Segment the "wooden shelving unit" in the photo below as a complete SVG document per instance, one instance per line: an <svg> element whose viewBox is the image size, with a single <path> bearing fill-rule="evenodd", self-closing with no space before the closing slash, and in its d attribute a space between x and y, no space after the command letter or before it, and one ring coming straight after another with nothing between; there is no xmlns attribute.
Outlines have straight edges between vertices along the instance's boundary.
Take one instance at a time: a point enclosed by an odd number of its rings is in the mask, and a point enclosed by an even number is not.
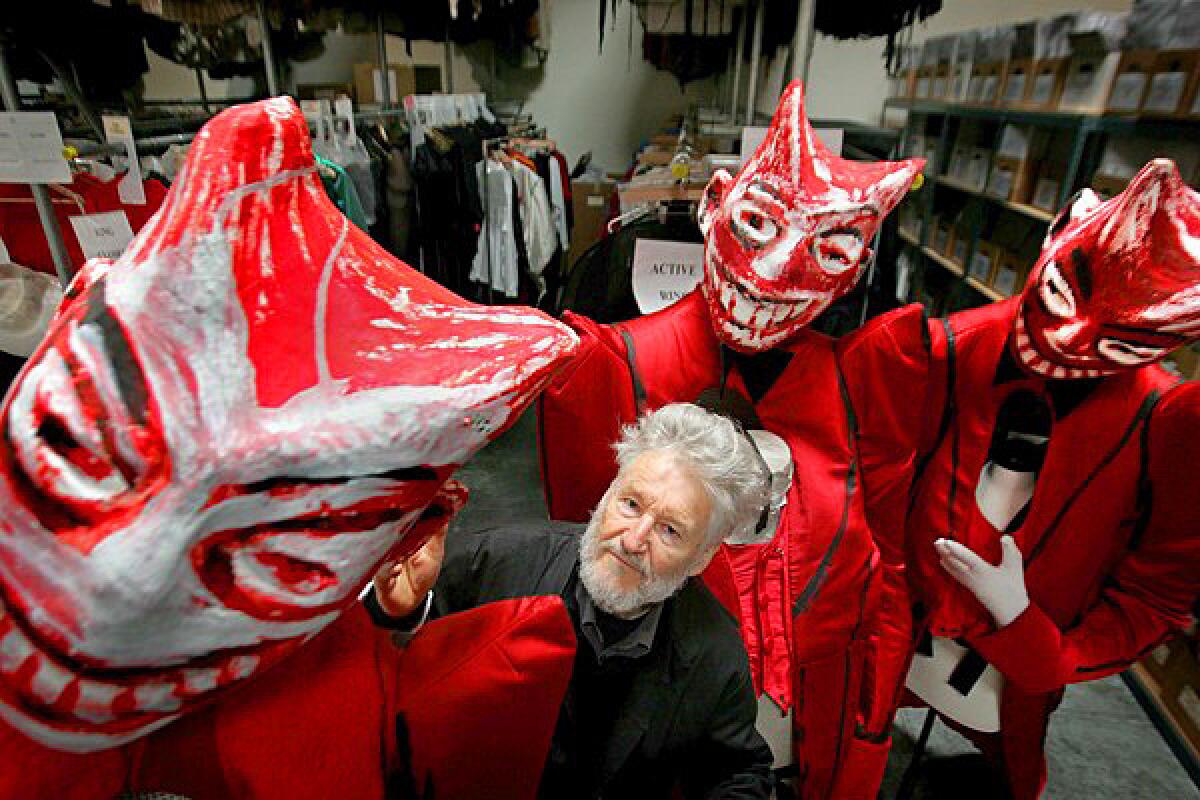
<svg viewBox="0 0 1200 800"><path fill-rule="evenodd" d="M935 179L937 183L962 192L983 198L998 205L1029 217L1045 224L1052 222L1054 218L1054 214L1034 206L1015 202L976 189L956 179L946 176L939 176Z"/></svg>

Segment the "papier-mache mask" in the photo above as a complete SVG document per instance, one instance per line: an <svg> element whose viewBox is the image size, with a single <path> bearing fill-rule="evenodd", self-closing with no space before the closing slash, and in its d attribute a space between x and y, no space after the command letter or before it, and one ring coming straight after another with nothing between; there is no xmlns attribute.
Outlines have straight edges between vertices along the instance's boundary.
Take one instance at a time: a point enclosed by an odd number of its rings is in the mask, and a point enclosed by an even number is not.
<svg viewBox="0 0 1200 800"><path fill-rule="evenodd" d="M839 297L852 290L871 258L870 243L883 219L903 197L924 164L923 158L896 162L854 162L832 155L812 130L805 115L802 83L795 81L787 87L764 140L734 179L722 169L711 178L699 211L700 225L705 237L705 275L702 287L718 336L726 345L745 352L759 352L785 343Z"/></svg>
<svg viewBox="0 0 1200 800"><path fill-rule="evenodd" d="M1031 373L1058 379L1097 378L1156 362L1174 349L1200 337L1200 196L1184 184L1173 161L1157 158L1146 165L1120 194L1103 203L1089 188L1082 191L1064 209L1051 226L1039 258L1026 283L1011 342L1018 361Z"/></svg>
<svg viewBox="0 0 1200 800"><path fill-rule="evenodd" d="M345 219L327 199L315 167L304 118L292 100L280 98L226 110L201 130L161 210L117 261L91 261L73 282L47 336L8 395L0 422L6 442L0 454L0 717L46 746L73 751L103 750L147 733L271 665L333 621L387 558L411 551L465 498L462 488L447 480L454 469L513 422L578 343L570 329L531 309L473 306L393 258Z"/></svg>

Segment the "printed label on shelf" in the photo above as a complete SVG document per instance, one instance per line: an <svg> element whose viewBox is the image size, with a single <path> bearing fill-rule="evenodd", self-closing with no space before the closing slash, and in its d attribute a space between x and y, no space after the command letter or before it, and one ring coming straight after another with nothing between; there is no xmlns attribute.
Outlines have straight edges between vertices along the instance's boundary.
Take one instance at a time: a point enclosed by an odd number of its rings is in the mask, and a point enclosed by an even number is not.
<svg viewBox="0 0 1200 800"><path fill-rule="evenodd" d="M1173 112L1177 110L1182 99L1186 85L1187 75L1181 72L1157 73L1151 81L1149 91L1143 106L1143 110L1162 112Z"/></svg>
<svg viewBox="0 0 1200 800"><path fill-rule="evenodd" d="M930 94L930 80L927 76L922 78L918 79L917 88L917 96L921 98L928 98Z"/></svg>
<svg viewBox="0 0 1200 800"><path fill-rule="evenodd" d="M118 184L118 195L122 203L130 205L145 205L147 202L140 163L130 121L127 116L103 115L102 120L106 139L109 144L125 145L125 162L126 171Z"/></svg>
<svg viewBox="0 0 1200 800"><path fill-rule="evenodd" d="M70 183L72 179L68 163L63 156L63 142L54 112L0 112L0 183Z"/></svg>
<svg viewBox="0 0 1200 800"><path fill-rule="evenodd" d="M933 86L934 97L941 98L945 97L947 85L947 78L943 76L935 79Z"/></svg>
<svg viewBox="0 0 1200 800"><path fill-rule="evenodd" d="M1138 109L1146 84L1146 74L1142 72L1127 72L1118 76L1114 83L1108 106L1111 110L1124 111L1134 111Z"/></svg>
<svg viewBox="0 0 1200 800"><path fill-rule="evenodd" d="M670 306L694 289L703 277L703 244L645 239L638 239L635 244L632 272L632 286L636 303L644 315Z"/></svg>
<svg viewBox="0 0 1200 800"><path fill-rule="evenodd" d="M986 253L975 253L971 260L969 274L984 282L986 282L990 276L992 264L990 256Z"/></svg>
<svg viewBox="0 0 1200 800"><path fill-rule="evenodd" d="M119 258L133 238L133 233L125 210L69 217L74 229L85 258Z"/></svg>
<svg viewBox="0 0 1200 800"><path fill-rule="evenodd" d="M984 78L980 100L985 103L991 103L995 101L998 87L998 76L990 75Z"/></svg>
<svg viewBox="0 0 1200 800"><path fill-rule="evenodd" d="M1035 78L1031 98L1031 102L1035 104L1042 105L1048 104L1052 97L1055 77L1052 73L1039 75Z"/></svg>
<svg viewBox="0 0 1200 800"><path fill-rule="evenodd" d="M1005 103L1012 104L1020 102L1024 96L1026 77L1024 74L1014 74L1009 76L1006 86L1004 96Z"/></svg>

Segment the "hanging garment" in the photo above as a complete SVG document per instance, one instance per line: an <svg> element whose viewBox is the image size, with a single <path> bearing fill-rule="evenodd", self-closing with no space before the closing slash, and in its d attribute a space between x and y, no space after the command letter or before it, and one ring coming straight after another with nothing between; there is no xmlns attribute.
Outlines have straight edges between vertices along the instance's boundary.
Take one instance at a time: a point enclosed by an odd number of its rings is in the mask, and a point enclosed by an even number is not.
<svg viewBox="0 0 1200 800"><path fill-rule="evenodd" d="M391 245L394 254L403 259L408 259L410 243L410 234L413 223L414 183L409 164L410 159L409 150L393 146L387 159L386 198Z"/></svg>
<svg viewBox="0 0 1200 800"><path fill-rule="evenodd" d="M353 223L362 230L366 231L368 224L357 191L355 184L341 166L319 155L315 155L323 185L327 194L341 212Z"/></svg>
<svg viewBox="0 0 1200 800"><path fill-rule="evenodd" d="M516 180L518 206L520 210L524 244L529 261L530 275L543 291L544 283L541 279L542 274L554 255L558 246L558 240L555 232L553 216L543 181L534 169L519 161L513 161L513 175Z"/></svg>
<svg viewBox="0 0 1200 800"><path fill-rule="evenodd" d="M567 219L569 205L564 189L564 174L563 167L553 154L547 154L550 175L549 190L554 222L560 247L564 253L569 249L569 235Z"/></svg>
<svg viewBox="0 0 1200 800"><path fill-rule="evenodd" d="M517 294L519 273L517 243L513 222L515 203L514 183L505 167L490 159L477 164L480 185L485 187L488 196L483 200L488 215L483 222L480 237L481 244L474 257L469 280L488 286L510 298L515 298Z"/></svg>

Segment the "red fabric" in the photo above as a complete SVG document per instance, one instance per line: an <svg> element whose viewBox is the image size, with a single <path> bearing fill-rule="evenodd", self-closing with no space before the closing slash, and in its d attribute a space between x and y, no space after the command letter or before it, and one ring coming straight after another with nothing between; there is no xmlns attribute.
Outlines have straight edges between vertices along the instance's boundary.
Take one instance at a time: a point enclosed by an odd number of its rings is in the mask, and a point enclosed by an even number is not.
<svg viewBox="0 0 1200 800"><path fill-rule="evenodd" d="M425 627L410 643L402 658L398 709L410 735L412 796L451 800L487 797L493 800L530 800L536 796L554 728L573 667L576 643L572 624L560 596L541 596L499 601L441 619Z"/></svg>
<svg viewBox="0 0 1200 800"><path fill-rule="evenodd" d="M1040 541L1044 547L1025 572L1032 608L999 633L978 601L940 568L932 542L951 535L995 563L1001 534L985 523L974 504L974 487L986 458L996 412L1006 395L1017 388L1042 390L1040 378L995 383L996 367L1014 323L1016 300L952 316L956 352L955 415L914 489L911 512L896 517L905 481L903 470L873 469L876 464L915 463L915 454L933 448L945 398L946 338L939 323L929 325L931 349L926 351L921 331L899 324L914 312L905 310L865 332L843 348L843 363L857 407L873 410L860 418L865 487L873 520L887 520L874 529L887 560L903 556L911 598L893 597L884 616L907 616L913 599L928 609L926 624L936 636L962 636L1008 678L1001 706L1001 734L993 750L1001 754L1016 798L1038 797L1045 777L1042 743L1048 714L1066 683L1095 679L1122 670L1186 621L1200 588L1200 519L1187 466L1195 456L1199 409L1196 384L1169 389L1169 377L1155 366L1106 378L1080 405L1056 420L1029 514L1014 536L1027 558ZM902 683L912 651L911 619L883 619L878 629L883 637L896 636L884 649L897 659L884 672ZM1151 488L1151 514L1136 546L1130 545L1138 517L1137 481L1145 457ZM1139 427L1118 447L1147 395L1155 388L1166 392L1150 419L1146 438ZM913 424L915 452L901 457L906 437L884 427L921 415L933 424ZM906 355L889 371L880 356L897 348ZM897 385L928 386L929 396L895 393ZM902 329L914 337L905 344L897 335ZM951 483L956 484L954 508L949 508ZM888 688L876 687L878 697L888 696ZM923 358L929 369L920 375Z"/></svg>
<svg viewBox="0 0 1200 800"><path fill-rule="evenodd" d="M0 722L0 746L5 754L0 774L0 798L109 800L122 791L161 791L181 794L195 800L222 800L230 798L326 800L331 797L383 798L385 771L395 768L394 719L399 650L370 621L361 606L355 606L284 662L211 705L122 748L77 756L44 748Z"/></svg>
<svg viewBox="0 0 1200 800"><path fill-rule="evenodd" d="M66 189L78 195L82 202L82 207L72 199L51 187L49 191L72 267L76 270L86 261L70 220L72 216L121 210L126 212L132 230L135 234L145 225L162 204L167 192L166 187L158 180L150 179L143 182L147 201L146 205L126 205L121 202L118 193L119 176L107 182L86 174L77 174ZM16 184L0 184L0 234L14 262L51 274L55 274L53 259L28 186Z"/></svg>
<svg viewBox="0 0 1200 800"><path fill-rule="evenodd" d="M704 575L720 599L737 612L757 691L769 694L785 709L795 706L796 746L805 797L828 797L861 716L858 706L867 647L859 640L867 634L877 556L856 491L847 492L851 455L850 433L838 386L831 339L804 329L785 349L793 353L790 364L753 407L764 427L787 440L795 462L795 477L775 540L767 545L724 546ZM621 330L630 335L648 410L678 401L692 401L721 381L720 347L702 295L696 291L665 310L614 326L602 326L573 315L566 320L581 334L584 355L541 397L543 466L547 469L548 503L555 518L584 519L616 474L609 454L621 426L636 417ZM728 376L728 387L745 391L736 369ZM811 597L797 616L792 613L807 588Z"/></svg>

